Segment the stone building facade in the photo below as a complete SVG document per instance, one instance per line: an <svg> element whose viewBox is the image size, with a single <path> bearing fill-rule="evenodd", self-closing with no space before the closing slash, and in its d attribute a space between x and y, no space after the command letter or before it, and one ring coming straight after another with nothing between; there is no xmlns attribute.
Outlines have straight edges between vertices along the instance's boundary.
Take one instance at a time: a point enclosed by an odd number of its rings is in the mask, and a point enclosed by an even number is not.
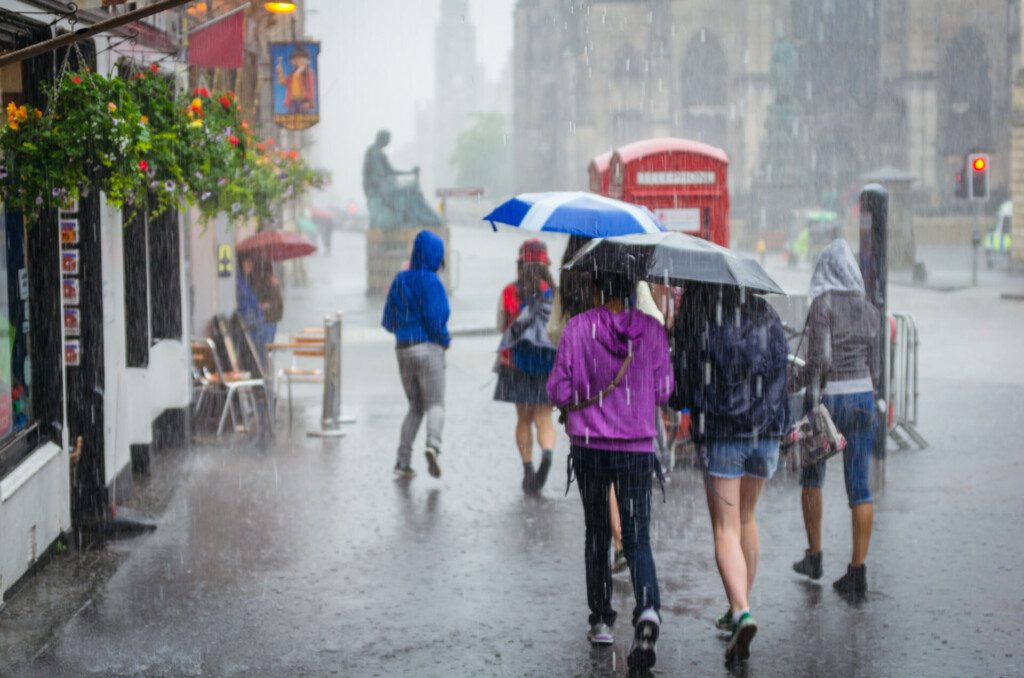
<svg viewBox="0 0 1024 678"><path fill-rule="evenodd" d="M865 174L885 165L903 169L916 177L915 196L918 210L937 211L957 207L952 190L963 154L978 148L990 152L993 160L993 205L1009 194L1011 83L1020 42L1020 0L519 0L515 12L514 64L516 173L519 190L584 188L589 158L626 142L655 135L694 138L726 149L732 161L730 181L740 212L758 178L772 169L764 151L767 113L773 98L772 56L781 42L796 48L794 125L806 161L804 179L815 201L848 204Z"/></svg>

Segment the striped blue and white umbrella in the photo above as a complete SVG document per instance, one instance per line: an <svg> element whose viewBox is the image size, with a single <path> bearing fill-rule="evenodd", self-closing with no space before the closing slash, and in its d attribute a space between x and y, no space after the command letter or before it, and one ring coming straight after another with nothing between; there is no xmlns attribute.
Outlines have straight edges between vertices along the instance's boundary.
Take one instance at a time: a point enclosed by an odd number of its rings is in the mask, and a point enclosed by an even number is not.
<svg viewBox="0 0 1024 678"><path fill-rule="evenodd" d="M496 222L535 232L558 232L590 238L609 237L632 234L662 232L666 230L654 214L647 208L587 192L547 192L521 194L501 204L484 218L497 231Z"/></svg>

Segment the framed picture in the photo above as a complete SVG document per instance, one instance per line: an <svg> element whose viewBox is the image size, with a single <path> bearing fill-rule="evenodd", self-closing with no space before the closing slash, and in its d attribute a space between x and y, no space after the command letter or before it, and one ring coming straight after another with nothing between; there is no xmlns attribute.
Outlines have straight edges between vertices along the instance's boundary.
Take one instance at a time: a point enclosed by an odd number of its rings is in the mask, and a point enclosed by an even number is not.
<svg viewBox="0 0 1024 678"><path fill-rule="evenodd" d="M61 272L65 275L79 275L79 249L68 249L61 252Z"/></svg>
<svg viewBox="0 0 1024 678"><path fill-rule="evenodd" d="M75 245L79 243L79 223L77 219L65 219L61 218L59 222L60 232L60 240L62 245Z"/></svg>
<svg viewBox="0 0 1024 678"><path fill-rule="evenodd" d="M64 323L65 335L71 337L78 337L81 333L81 312L79 308L64 308Z"/></svg>
<svg viewBox="0 0 1024 678"><path fill-rule="evenodd" d="M79 339L75 339L71 340L66 340L64 344L64 352L65 364L68 366L80 366L81 362L81 345Z"/></svg>
<svg viewBox="0 0 1024 678"><path fill-rule="evenodd" d="M80 291L79 280L76 278L64 278L62 281L62 295L64 303L68 305L78 305L80 302Z"/></svg>

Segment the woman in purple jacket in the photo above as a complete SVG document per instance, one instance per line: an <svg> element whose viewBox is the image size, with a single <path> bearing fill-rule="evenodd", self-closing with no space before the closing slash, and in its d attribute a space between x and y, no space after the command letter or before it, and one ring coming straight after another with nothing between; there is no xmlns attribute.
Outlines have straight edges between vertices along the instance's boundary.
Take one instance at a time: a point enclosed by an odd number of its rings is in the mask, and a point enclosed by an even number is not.
<svg viewBox="0 0 1024 678"><path fill-rule="evenodd" d="M665 329L657 321L628 305L637 284L623 275L602 275L594 280L595 307L568 320L546 388L552 402L567 414L566 430L572 441L569 474L575 471L584 508L586 530L585 561L590 630L587 637L594 645L610 645L613 641L611 630L617 615L612 608L612 577L607 551L610 538L609 487L614 484L621 515L623 544L637 602L633 612L634 638L628 657L629 668L644 669L653 666L660 623L660 601L655 565L649 539L652 475L659 470L654 454L655 424L652 412L667 401L673 390L673 375Z"/></svg>

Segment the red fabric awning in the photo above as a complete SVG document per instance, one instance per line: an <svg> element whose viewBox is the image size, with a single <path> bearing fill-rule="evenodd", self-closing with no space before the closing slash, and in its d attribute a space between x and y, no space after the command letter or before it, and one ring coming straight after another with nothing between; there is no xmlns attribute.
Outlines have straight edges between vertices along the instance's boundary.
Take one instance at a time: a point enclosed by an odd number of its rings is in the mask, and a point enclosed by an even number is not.
<svg viewBox="0 0 1024 678"><path fill-rule="evenodd" d="M238 12L205 28L190 34L189 41L189 65L210 68L238 69L242 67L244 55L245 12Z"/></svg>

